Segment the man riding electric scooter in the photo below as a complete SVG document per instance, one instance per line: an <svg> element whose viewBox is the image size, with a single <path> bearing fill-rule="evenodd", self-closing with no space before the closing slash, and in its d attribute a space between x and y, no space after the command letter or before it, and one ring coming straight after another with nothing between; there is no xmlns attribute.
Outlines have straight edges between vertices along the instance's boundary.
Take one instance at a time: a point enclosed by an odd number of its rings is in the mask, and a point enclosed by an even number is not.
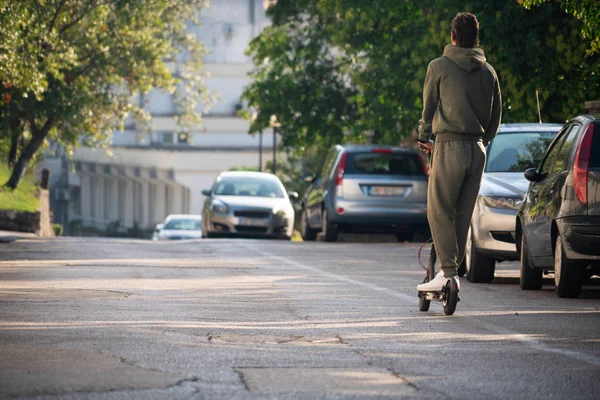
<svg viewBox="0 0 600 400"><path fill-rule="evenodd" d="M462 12L456 15L451 24L451 44L445 47L443 56L434 60L429 64L424 85L422 118L419 123L419 140L421 149L428 154L433 153L431 176L429 180L427 213L436 253L442 269L434 278L417 286L418 292L441 292L450 279L457 279L457 270L464 257L468 231L479 190L486 159L485 147L496 135L501 119L501 92L496 72L486 61L483 50L478 47L479 23L474 14ZM430 138L435 134L435 144Z"/></svg>

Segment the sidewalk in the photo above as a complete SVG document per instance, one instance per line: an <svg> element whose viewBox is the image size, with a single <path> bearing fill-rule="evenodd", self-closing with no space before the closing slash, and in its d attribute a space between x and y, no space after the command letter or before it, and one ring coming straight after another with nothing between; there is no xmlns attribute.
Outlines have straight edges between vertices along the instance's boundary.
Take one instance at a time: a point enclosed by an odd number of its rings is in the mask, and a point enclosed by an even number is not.
<svg viewBox="0 0 600 400"><path fill-rule="evenodd" d="M33 238L38 237L37 235L30 233L19 232L7 231L0 230L0 243L9 243L20 239L29 238Z"/></svg>

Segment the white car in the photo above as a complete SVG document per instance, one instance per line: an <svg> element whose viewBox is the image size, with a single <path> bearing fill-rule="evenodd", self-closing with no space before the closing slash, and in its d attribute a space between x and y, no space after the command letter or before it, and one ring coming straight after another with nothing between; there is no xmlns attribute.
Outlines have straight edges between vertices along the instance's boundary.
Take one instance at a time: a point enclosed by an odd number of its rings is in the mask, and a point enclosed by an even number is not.
<svg viewBox="0 0 600 400"><path fill-rule="evenodd" d="M488 145L486 165L467 240L464 260L458 275L466 274L469 281L487 283L494 279L496 261L519 260L515 242L516 215L521 206L529 184L523 175L524 171L532 167L538 167L548 147L563 125L557 124L526 123L528 124L504 124L500 126L497 137Z"/></svg>
<svg viewBox="0 0 600 400"><path fill-rule="evenodd" d="M199 215L192 215L183 214L179 215L169 215L162 224L157 225L154 233L153 240L175 240L198 239L202 238L202 217Z"/></svg>

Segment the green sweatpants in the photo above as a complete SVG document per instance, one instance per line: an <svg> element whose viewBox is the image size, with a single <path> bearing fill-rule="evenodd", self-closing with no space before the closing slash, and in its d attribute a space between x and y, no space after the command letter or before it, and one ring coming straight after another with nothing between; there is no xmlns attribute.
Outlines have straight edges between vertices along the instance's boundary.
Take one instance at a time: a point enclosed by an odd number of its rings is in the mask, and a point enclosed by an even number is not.
<svg viewBox="0 0 600 400"><path fill-rule="evenodd" d="M468 231L481 183L482 176L486 160L485 148L481 141L457 140L459 141L437 141L434 147L431 176L429 180L427 213L437 256L446 277L457 276L457 269L464 258Z"/></svg>

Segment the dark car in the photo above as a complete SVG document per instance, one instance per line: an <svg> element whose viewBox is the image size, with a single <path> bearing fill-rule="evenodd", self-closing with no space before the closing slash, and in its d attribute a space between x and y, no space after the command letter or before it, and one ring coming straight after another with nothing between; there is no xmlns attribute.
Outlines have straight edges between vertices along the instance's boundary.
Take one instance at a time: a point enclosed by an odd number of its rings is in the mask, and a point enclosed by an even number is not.
<svg viewBox="0 0 600 400"><path fill-rule="evenodd" d="M556 290L559 297L578 297L585 279L600 272L600 117L585 115L577 117L566 124L553 141L545 155L539 167L530 169L525 172L525 177L531 182L516 220L516 237L520 255L521 267L520 284L522 289L541 289L543 271L554 271Z"/></svg>
<svg viewBox="0 0 600 400"><path fill-rule="evenodd" d="M325 241L336 241L339 232L395 233L400 241L411 240L415 232L427 231L428 227L426 212L428 168L425 161L416 149L378 146L354 145L345 146L339 145L331 149L325 159L322 170L317 176L309 178L310 185L302 201L301 233L304 240L314 240L318 232L322 231Z"/></svg>

